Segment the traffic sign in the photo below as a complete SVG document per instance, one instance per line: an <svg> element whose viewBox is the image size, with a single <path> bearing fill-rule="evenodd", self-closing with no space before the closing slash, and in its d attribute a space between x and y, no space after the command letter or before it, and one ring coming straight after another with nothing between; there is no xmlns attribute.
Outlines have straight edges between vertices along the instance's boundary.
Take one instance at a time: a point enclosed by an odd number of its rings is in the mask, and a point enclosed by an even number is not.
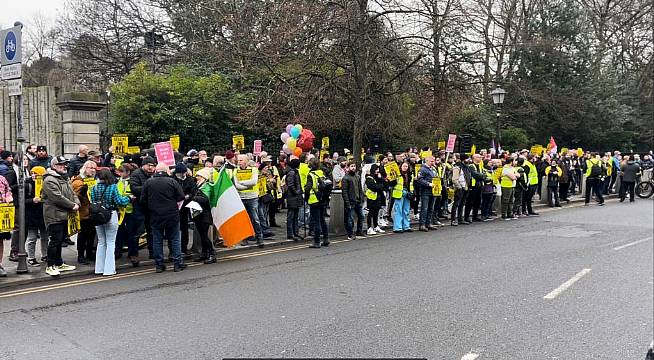
<svg viewBox="0 0 654 360"><path fill-rule="evenodd" d="M3 80L17 79L22 77L22 64L18 63L15 64L7 65L0 68L0 79Z"/></svg>
<svg viewBox="0 0 654 360"><path fill-rule="evenodd" d="M2 48L0 52L0 64L4 66L12 64L21 63L22 59L22 53L21 49L22 41L22 35L21 26L16 26L11 28L0 31L0 44Z"/></svg>
<svg viewBox="0 0 654 360"><path fill-rule="evenodd" d="M17 79L7 80L6 82L8 89L8 96L17 96L22 95L22 79L21 78Z"/></svg>

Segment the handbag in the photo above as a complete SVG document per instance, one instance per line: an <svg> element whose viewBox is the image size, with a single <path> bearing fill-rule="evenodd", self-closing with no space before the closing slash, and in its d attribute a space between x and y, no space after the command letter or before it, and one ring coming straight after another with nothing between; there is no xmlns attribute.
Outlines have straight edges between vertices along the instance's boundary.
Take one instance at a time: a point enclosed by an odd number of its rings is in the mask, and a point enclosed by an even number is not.
<svg viewBox="0 0 654 360"><path fill-rule="evenodd" d="M107 224L111 219L112 214L112 210L105 204L104 200L106 191L111 186L106 186L101 195L99 202L94 202L90 204L90 213L89 220L94 226ZM96 191L97 187L93 189Z"/></svg>

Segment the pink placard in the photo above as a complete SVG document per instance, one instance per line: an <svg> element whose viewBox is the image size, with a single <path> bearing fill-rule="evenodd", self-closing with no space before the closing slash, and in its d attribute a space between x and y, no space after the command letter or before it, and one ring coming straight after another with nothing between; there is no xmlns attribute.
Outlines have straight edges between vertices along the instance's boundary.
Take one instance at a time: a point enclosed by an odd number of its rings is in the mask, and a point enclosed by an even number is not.
<svg viewBox="0 0 654 360"><path fill-rule="evenodd" d="M454 134L449 134L447 143L446 152L453 152L454 150L456 139L456 135Z"/></svg>
<svg viewBox="0 0 654 360"><path fill-rule="evenodd" d="M170 167L175 166L175 161L174 152L172 146L170 142L163 142L154 144L156 158L159 163L163 163Z"/></svg>
<svg viewBox="0 0 654 360"><path fill-rule="evenodd" d="M262 150L262 140L255 140L254 143L253 155L258 156L261 154Z"/></svg>

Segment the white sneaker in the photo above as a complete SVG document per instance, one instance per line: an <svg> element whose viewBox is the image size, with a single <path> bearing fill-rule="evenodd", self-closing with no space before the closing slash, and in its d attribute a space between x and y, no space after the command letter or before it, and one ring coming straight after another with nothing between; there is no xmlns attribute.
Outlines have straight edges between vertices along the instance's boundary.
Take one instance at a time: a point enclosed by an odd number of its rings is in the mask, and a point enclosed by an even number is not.
<svg viewBox="0 0 654 360"><path fill-rule="evenodd" d="M60 274L59 270L54 266L48 266L45 271L46 273L47 274L51 276L59 276Z"/></svg>
<svg viewBox="0 0 654 360"><path fill-rule="evenodd" d="M384 229L383 231L379 226L375 228L374 231L378 233L385 233Z"/></svg>
<svg viewBox="0 0 654 360"><path fill-rule="evenodd" d="M368 228L367 233L367 235L375 235L377 234L375 230L372 228Z"/></svg>
<svg viewBox="0 0 654 360"><path fill-rule="evenodd" d="M383 219L379 221L379 225L382 227L387 227L389 223L388 222L387 220Z"/></svg>

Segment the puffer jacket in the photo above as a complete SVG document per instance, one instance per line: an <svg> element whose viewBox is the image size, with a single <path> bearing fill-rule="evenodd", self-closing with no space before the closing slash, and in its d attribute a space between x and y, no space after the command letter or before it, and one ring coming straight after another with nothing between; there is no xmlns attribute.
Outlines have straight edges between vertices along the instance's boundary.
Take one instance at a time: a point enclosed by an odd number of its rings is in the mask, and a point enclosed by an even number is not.
<svg viewBox="0 0 654 360"><path fill-rule="evenodd" d="M80 176L74 176L72 179L71 185L74 192L79 200L80 206L79 212L81 220L87 220L90 216L90 207L89 190L88 186Z"/></svg>
<svg viewBox="0 0 654 360"><path fill-rule="evenodd" d="M73 210L75 204L79 205L79 200L75 195L66 175L64 176L49 168L44 176L42 195L42 199L44 203L43 208L43 216L46 227L52 224L61 223L67 221L69 212Z"/></svg>
<svg viewBox="0 0 654 360"><path fill-rule="evenodd" d="M290 208L298 208L302 206L304 201L303 198L303 194L300 182L299 174L297 169L291 169L286 176L285 180L287 189L287 206Z"/></svg>

